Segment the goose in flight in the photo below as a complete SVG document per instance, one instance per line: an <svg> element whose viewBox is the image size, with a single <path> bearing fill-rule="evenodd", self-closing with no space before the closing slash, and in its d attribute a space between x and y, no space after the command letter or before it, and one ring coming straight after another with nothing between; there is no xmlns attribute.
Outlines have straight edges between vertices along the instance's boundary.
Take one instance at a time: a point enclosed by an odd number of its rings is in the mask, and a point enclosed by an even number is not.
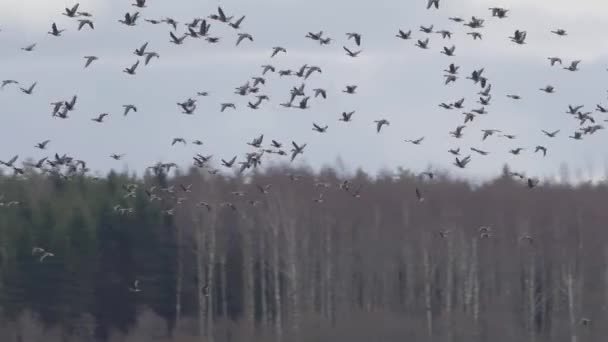
<svg viewBox="0 0 608 342"><path fill-rule="evenodd" d="M52 30L47 33L50 34L54 36L61 36L61 33L65 31L64 29L59 30L57 27L56 23L53 23L51 29Z"/></svg>
<svg viewBox="0 0 608 342"><path fill-rule="evenodd" d="M454 22L459 23L463 22L465 20L459 17L449 17L448 19Z"/></svg>
<svg viewBox="0 0 608 342"><path fill-rule="evenodd" d="M229 27L230 26L235 29L239 29L242 22L245 18L245 15L243 15L243 16L233 23L229 23Z"/></svg>
<svg viewBox="0 0 608 342"><path fill-rule="evenodd" d="M134 54L138 56L143 57L145 53L145 51L149 43L147 42L140 47L141 48L135 49Z"/></svg>
<svg viewBox="0 0 608 342"><path fill-rule="evenodd" d="M534 152L536 153L540 151L543 153L543 157L546 157L547 152L547 148L543 146L539 145L537 146L536 147Z"/></svg>
<svg viewBox="0 0 608 342"><path fill-rule="evenodd" d="M55 255L52 253L47 251L42 248L38 247L34 247L32 250L32 255L35 256L40 256L39 258L39 262L43 262L45 258L49 257L53 257Z"/></svg>
<svg viewBox="0 0 608 342"><path fill-rule="evenodd" d="M484 140L486 140L486 138L496 133L500 133L502 131L495 129L485 129L481 131L483 132L482 142Z"/></svg>
<svg viewBox="0 0 608 342"><path fill-rule="evenodd" d="M131 14L127 12L124 16L124 19L121 19L117 21L128 26L134 26L136 25L136 21L139 17L139 12L135 12L134 14Z"/></svg>
<svg viewBox="0 0 608 342"><path fill-rule="evenodd" d="M441 35L443 39L447 39L445 38L451 39L452 34L453 33L447 30L441 30L434 32Z"/></svg>
<svg viewBox="0 0 608 342"><path fill-rule="evenodd" d="M37 82L35 82L27 88L20 88L20 90L24 93L28 95L30 95L34 92L33 91L37 84Z"/></svg>
<svg viewBox="0 0 608 342"><path fill-rule="evenodd" d="M550 61L550 65L553 66L557 63L562 64L562 59L558 57L548 57L546 58Z"/></svg>
<svg viewBox="0 0 608 342"><path fill-rule="evenodd" d="M426 27L421 25L419 28L419 31L423 32L428 34L433 33L433 29L434 27L433 25Z"/></svg>
<svg viewBox="0 0 608 342"><path fill-rule="evenodd" d="M19 156L17 155L16 155L12 157L8 162L0 161L0 164L4 165L8 167L13 167L14 163L15 163Z"/></svg>
<svg viewBox="0 0 608 342"><path fill-rule="evenodd" d="M377 133L379 133L384 125L389 126L390 124L390 122L389 121L385 119L380 119L382 120L377 120L373 122L376 123L376 127Z"/></svg>
<svg viewBox="0 0 608 342"><path fill-rule="evenodd" d="M473 40L482 39L482 34L478 32L469 32L466 34L472 36Z"/></svg>
<svg viewBox="0 0 608 342"><path fill-rule="evenodd" d="M115 160L120 160L126 155L122 154L111 154L110 157Z"/></svg>
<svg viewBox="0 0 608 342"><path fill-rule="evenodd" d="M420 48L423 49L428 49L428 44L429 40L427 37L424 41L418 40L417 41L415 45Z"/></svg>
<svg viewBox="0 0 608 342"><path fill-rule="evenodd" d="M42 150L46 149L46 147L50 141L51 140L45 140L45 141L38 143L35 145L35 148L39 148L38 149Z"/></svg>
<svg viewBox="0 0 608 342"><path fill-rule="evenodd" d="M451 63L448 67L448 69L444 69L444 72L446 72L453 75L459 74L458 73L459 66L457 66L453 63Z"/></svg>
<svg viewBox="0 0 608 342"><path fill-rule="evenodd" d="M87 19L79 19L78 22L79 22L78 27L78 31L80 31L85 25L90 27L90 29L94 29L94 24L91 20Z"/></svg>
<svg viewBox="0 0 608 342"><path fill-rule="evenodd" d="M489 154L489 152L485 151L472 147L471 146L470 150L475 152L481 155L485 156Z"/></svg>
<svg viewBox="0 0 608 342"><path fill-rule="evenodd" d="M517 30L513 33L515 34L511 37L508 37L512 40L511 41L521 45L524 44L525 44L525 40L528 32L524 31Z"/></svg>
<svg viewBox="0 0 608 342"><path fill-rule="evenodd" d="M179 143L177 142L184 144L182 145L186 145L187 143L185 139L180 137L176 138L173 138L172 143L171 145L173 146L177 143Z"/></svg>
<svg viewBox="0 0 608 342"><path fill-rule="evenodd" d="M439 1L441 0L428 0L427 3L427 9L429 9L433 6L437 9L439 9Z"/></svg>
<svg viewBox="0 0 608 342"><path fill-rule="evenodd" d="M29 52L33 51L37 44L38 43L34 43L25 47L22 47L21 50Z"/></svg>
<svg viewBox="0 0 608 342"><path fill-rule="evenodd" d="M146 4L146 0L135 0L137 1L133 4L131 5L139 8L144 8L146 7L145 2Z"/></svg>
<svg viewBox="0 0 608 342"><path fill-rule="evenodd" d="M303 154L304 150L304 149L307 145L306 143L299 145L293 141L292 140L292 144L293 148L291 150L292 153L290 162L291 161L292 163L297 156L297 155L302 154Z"/></svg>
<svg viewBox="0 0 608 342"><path fill-rule="evenodd" d="M355 51L351 51L351 50L344 46L343 47L343 48L346 52L347 55L351 57L356 57L363 51L361 50Z"/></svg>
<svg viewBox="0 0 608 342"><path fill-rule="evenodd" d="M559 129L552 132L550 132L543 130L542 131L543 133L550 138L555 138L556 136L560 131Z"/></svg>
<svg viewBox="0 0 608 342"><path fill-rule="evenodd" d="M130 75L134 75L136 74L136 70L139 64L139 59L137 62L130 67L124 69L123 72L124 72Z"/></svg>
<svg viewBox="0 0 608 342"><path fill-rule="evenodd" d="M344 112L342 113L342 117L338 120L341 121L346 122L350 122L352 119L352 117L355 112L356 111L353 111L349 112Z"/></svg>
<svg viewBox="0 0 608 342"><path fill-rule="evenodd" d="M79 3L77 3L71 8L65 8L65 12L61 14L72 18L77 16L77 12L79 7Z"/></svg>
<svg viewBox="0 0 608 342"><path fill-rule="evenodd" d="M135 292L133 293L141 292L141 289L139 287L139 281L137 280L136 279L133 283L133 284L129 289L130 292ZM140 1L142 0L138 0L138 2Z"/></svg>
<svg viewBox="0 0 608 342"><path fill-rule="evenodd" d="M566 30L562 29L555 29L557 30L552 30L551 33L553 33L559 36L566 36L567 34Z"/></svg>
<svg viewBox="0 0 608 342"><path fill-rule="evenodd" d="M346 33L347 39L354 39L357 46L360 46L361 44L361 34L353 32L349 32L351 33Z"/></svg>
<svg viewBox="0 0 608 342"><path fill-rule="evenodd" d="M315 88L314 90L313 88L314 96L315 98L319 96L323 97L323 99L325 99L327 98L327 94L325 89L319 88Z"/></svg>
<svg viewBox="0 0 608 342"><path fill-rule="evenodd" d="M238 46L242 40L247 39L253 42L253 38L250 34L246 33L239 33L238 36L236 43L236 46Z"/></svg>
<svg viewBox="0 0 608 342"><path fill-rule="evenodd" d="M187 36L188 35L184 35L180 37L177 37L173 32L169 32L171 40L169 41L174 44L179 45L183 44L183 42Z"/></svg>
<svg viewBox="0 0 608 342"><path fill-rule="evenodd" d="M272 50L271 58L275 57L279 52L285 53L286 55L287 51L284 47L278 46L276 46L272 48L273 52Z"/></svg>
<svg viewBox="0 0 608 342"><path fill-rule="evenodd" d="M233 17L234 16L226 16L224 12L221 7L218 6L218 14L213 14L207 17L214 20L217 20L221 22L226 23L230 22Z"/></svg>
<svg viewBox="0 0 608 342"><path fill-rule="evenodd" d="M103 114L99 114L99 116L91 119L93 121L100 123L102 123L105 117L109 115L108 113L101 113Z"/></svg>
<svg viewBox="0 0 608 342"><path fill-rule="evenodd" d="M460 168L464 169L469 162L470 164L471 159L470 156L466 156L465 158L461 159L460 160L457 156L455 159L454 165Z"/></svg>
<svg viewBox="0 0 608 342"><path fill-rule="evenodd" d="M399 29L398 32L399 33L395 36L397 37L404 40L408 40L411 39L411 35L412 31L410 30L406 32L402 31L404 30Z"/></svg>
<svg viewBox="0 0 608 342"><path fill-rule="evenodd" d="M312 129L317 132L321 133L325 133L327 131L328 127L326 124L324 127L322 127L315 123L313 123L313 127Z"/></svg>
<svg viewBox="0 0 608 342"><path fill-rule="evenodd" d="M221 112L225 112L223 111L228 108L236 109L236 107L234 103L222 103L221 106Z"/></svg>
<svg viewBox="0 0 608 342"><path fill-rule="evenodd" d="M543 91L550 94L550 93L554 93L555 88L553 86L549 85L545 86L545 88L540 88L539 90Z"/></svg>
<svg viewBox="0 0 608 342"><path fill-rule="evenodd" d="M94 61L98 60L98 57L94 56L85 56L84 59L86 59L85 65L84 68L86 68Z"/></svg>
<svg viewBox="0 0 608 342"><path fill-rule="evenodd" d="M228 161L221 159L222 166L229 168L231 168L234 164L235 162L237 157L235 155L233 158Z"/></svg>
<svg viewBox="0 0 608 342"><path fill-rule="evenodd" d="M580 60L575 60L571 62L571 63L568 67L564 67L563 69L571 71L578 71L578 64L582 61Z"/></svg>
<svg viewBox="0 0 608 342"><path fill-rule="evenodd" d="M262 144L264 136L264 134L262 134L256 138L253 139L252 142L246 143L249 145L256 148L260 148L260 147Z"/></svg>
<svg viewBox="0 0 608 342"><path fill-rule="evenodd" d="M456 45L452 45L450 48L446 47L443 47L443 51L439 52L446 55L447 56L454 56L454 52L456 47L454 46Z"/></svg>
<svg viewBox="0 0 608 342"><path fill-rule="evenodd" d="M357 87L357 85L346 85L346 87L343 91L344 93L351 94L355 94Z"/></svg>
<svg viewBox="0 0 608 342"><path fill-rule="evenodd" d="M536 187L539 183L540 181L538 179L534 178L528 178L526 183L527 183L528 188L531 188L529 189Z"/></svg>
<svg viewBox="0 0 608 342"><path fill-rule="evenodd" d="M524 150L526 149L520 147L513 149L509 150L509 154L510 153L514 155L518 155Z"/></svg>
<svg viewBox="0 0 608 342"><path fill-rule="evenodd" d="M148 65L152 58L158 58L161 56L156 52L149 52L145 53L145 65Z"/></svg>
<svg viewBox="0 0 608 342"><path fill-rule="evenodd" d="M488 9L492 12L492 16L495 17L502 19L507 17L506 13L510 10L498 7L493 7Z"/></svg>
<svg viewBox="0 0 608 342"><path fill-rule="evenodd" d="M440 105L439 103L439 107L443 108L447 110L449 110L453 109L452 105L451 104L447 104L443 102Z"/></svg>
<svg viewBox="0 0 608 342"><path fill-rule="evenodd" d="M453 155L458 156L460 155L460 148L455 148L457 149L450 149L447 151Z"/></svg>
<svg viewBox="0 0 608 342"><path fill-rule="evenodd" d="M512 99L517 100L521 99L522 98L518 95L514 94L510 94L508 95L507 96L507 97Z"/></svg>
<svg viewBox="0 0 608 342"><path fill-rule="evenodd" d="M572 136L569 136L569 138L576 140L582 140L582 133L578 131L577 131L575 132L574 132Z"/></svg>
<svg viewBox="0 0 608 342"><path fill-rule="evenodd" d="M424 197L419 189L419 188L416 187L415 190L416 197L418 202L422 202L424 201Z"/></svg>
<svg viewBox="0 0 608 342"><path fill-rule="evenodd" d="M425 137L423 137L413 140L405 140L405 142L407 142L411 143L415 145L420 145L422 141L423 141Z"/></svg>
<svg viewBox="0 0 608 342"><path fill-rule="evenodd" d="M124 108L124 112L123 115L126 116L127 116L130 111L138 112L137 111L137 107L135 105L129 104L128 104L121 106Z"/></svg>
<svg viewBox="0 0 608 342"><path fill-rule="evenodd" d="M12 84L19 84L19 82L15 80L3 80L1 85L0 86L0 90L3 90L5 86Z"/></svg>
<svg viewBox="0 0 608 342"><path fill-rule="evenodd" d="M463 135L462 130L467 126L463 125L458 125L455 130L451 132L449 132L452 137L457 138L457 139L462 137Z"/></svg>

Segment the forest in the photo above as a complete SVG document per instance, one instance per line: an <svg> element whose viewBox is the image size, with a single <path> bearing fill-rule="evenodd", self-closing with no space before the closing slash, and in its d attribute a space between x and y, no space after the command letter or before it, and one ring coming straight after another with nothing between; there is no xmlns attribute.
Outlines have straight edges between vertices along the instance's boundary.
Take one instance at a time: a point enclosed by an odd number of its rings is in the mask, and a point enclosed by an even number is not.
<svg viewBox="0 0 608 342"><path fill-rule="evenodd" d="M208 342L249 341L419 341L423 342L502 341L601 341L608 331L608 248L606 231L608 186L603 182L577 184L543 181L531 189L505 167L501 175L480 185L445 174L420 175L401 169L397 174L381 173L373 177L359 170L348 177L330 166L319 171L278 166L244 175L212 175L200 169L136 176L111 171L106 177L41 175L29 169L22 175L3 174L0 178L0 340L9 342L56 341L204 341Z"/></svg>

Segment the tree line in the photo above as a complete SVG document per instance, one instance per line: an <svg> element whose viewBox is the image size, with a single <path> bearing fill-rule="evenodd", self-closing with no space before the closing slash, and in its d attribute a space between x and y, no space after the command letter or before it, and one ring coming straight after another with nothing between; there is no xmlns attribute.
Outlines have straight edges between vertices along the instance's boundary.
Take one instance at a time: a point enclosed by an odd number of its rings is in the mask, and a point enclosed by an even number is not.
<svg viewBox="0 0 608 342"><path fill-rule="evenodd" d="M45 341L173 340L178 341L325 341L329 339L360 341L460 341L597 341L608 334L608 327L602 323L608 316L608 242L606 230L608 188L605 183L575 185L545 182L531 189L507 170L487 183L475 185L440 173L431 178L400 170L397 175L382 173L373 178L360 170L348 177L329 167L317 172L280 166L245 175L212 175L197 168L171 175L146 173L142 178L111 172L104 178L44 176L28 170L24 176L0 175L0 336L3 341L29 341L35 329L44 333ZM53 254L42 260L32 249L41 248Z"/></svg>

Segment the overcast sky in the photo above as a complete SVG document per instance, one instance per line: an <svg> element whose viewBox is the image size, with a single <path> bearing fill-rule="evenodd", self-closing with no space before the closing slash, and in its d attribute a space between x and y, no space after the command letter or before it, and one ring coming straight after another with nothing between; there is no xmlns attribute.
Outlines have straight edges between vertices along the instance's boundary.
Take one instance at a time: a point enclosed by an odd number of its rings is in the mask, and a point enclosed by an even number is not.
<svg viewBox="0 0 608 342"><path fill-rule="evenodd" d="M118 23L125 13L137 10L129 1L81 0L80 10L92 13L96 29L77 31L77 20L60 14L74 1L58 0L0 0L0 79L16 79L24 86L39 82L31 97L10 84L0 94L1 113L0 160L7 160L13 155L36 158L58 152L86 159L93 170L124 169L138 171L158 161L190 165L196 152L226 159L252 150L245 143L264 132L266 141L309 143L303 156L297 158L295 164L308 163L316 167L333 164L339 156L350 171L359 167L371 172L399 166L419 171L432 167L446 168L460 176L496 174L504 163L534 176L557 175L561 163L603 176L606 159L606 132L601 131L578 142L569 138L579 123L565 113L568 105L584 104L588 112L597 104L608 105L606 81L608 16L605 0L498 0L442 0L440 10L426 10L426 0L330 1L257 0L211 1L190 0L170 1L149 0L135 28ZM269 63L280 69L297 69L305 63L322 67L322 74L313 74L306 83L307 91L319 87L328 90L328 100L311 99L309 110L289 109L279 106L289 98L289 89L300 84L302 79L268 74L260 92L271 98L256 111L245 106L254 96L242 97L234 94L234 88L261 74L261 65ZM140 19L171 17L179 21L178 35L185 33L185 22L215 13L220 4L228 15L247 15L239 31L253 34L254 41L235 46L237 30L211 20L211 35L222 37L219 44L189 38L180 46L169 43L169 25L152 25ZM445 110L437 106L464 97L466 110L478 108L479 86L464 78L483 66L492 88L492 102L486 114L466 126L463 139L454 139L447 134L463 121L462 110ZM145 42L161 56L144 67L142 62L134 77L121 72L137 60L134 50ZM486 157L472 153L472 162L464 171L451 166L454 157L446 151L459 146L466 156L471 146L492 152ZM469 28L448 20L452 15L469 19L473 15L486 19L482 40L472 41ZM78 94L77 108L67 121L51 117L51 102L69 99ZM195 116L182 115L176 103L196 96L197 91L209 91L210 97L199 97ZM360 57L350 59L342 49L343 44L356 50L355 42L346 40L345 32L359 32L363 35ZM549 66L548 56L559 56L566 62L582 59L578 73ZM460 66L460 78L453 84L443 86L443 71L450 62ZM418 26L433 24L436 30L447 29L454 33L451 40L418 32ZM322 31L335 40L327 47L304 37L308 31ZM495 135L482 142L482 129L496 128L518 137L513 141ZM517 29L528 31L527 44L519 46L507 39ZM507 19L492 18L488 7L499 6L510 9ZM171 144L174 137L204 141L204 146ZM392 124L377 135L373 121L386 117ZM413 30L413 40L403 41L394 37L398 29ZM66 31L60 38L47 34L53 22ZM124 118L122 104L136 104L140 110ZM339 122L340 112L356 110L351 123ZM430 37L429 50L414 47L415 39ZM443 46L456 45L455 58L439 54ZM272 46L284 46L289 52L270 59ZM234 102L238 110L220 113L221 102ZM312 122L330 126L325 135L312 131ZM34 143L51 138L47 152L34 149ZM532 152L537 144L547 146L549 152L546 158ZM84 55L96 55L100 59L84 70ZM358 84L357 94L349 95L342 92L346 84ZM555 139L546 138L539 130L562 130ZM90 120L104 111L110 114L101 125ZM511 156L507 150L518 147L527 148L520 156ZM418 147L403 141L424 136L425 140ZM549 32L560 27L568 31L568 36L559 37ZM538 91L547 84L556 86L554 95ZM126 153L125 159L117 162L108 156L113 153ZM600 124L608 115L595 112L594 117ZM515 102L505 95L518 93L523 99ZM19 49L37 42L34 52Z"/></svg>

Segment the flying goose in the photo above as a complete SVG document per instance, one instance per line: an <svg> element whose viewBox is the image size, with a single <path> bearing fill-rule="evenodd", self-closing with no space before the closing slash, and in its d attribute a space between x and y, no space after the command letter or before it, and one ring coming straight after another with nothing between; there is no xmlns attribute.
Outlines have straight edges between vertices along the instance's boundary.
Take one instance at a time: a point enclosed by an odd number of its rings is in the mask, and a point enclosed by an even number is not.
<svg viewBox="0 0 608 342"><path fill-rule="evenodd" d="M498 7L493 7L488 9L492 12L492 16L495 17L502 19L507 17L506 13L510 10Z"/></svg>
<svg viewBox="0 0 608 342"><path fill-rule="evenodd" d="M440 105L439 103L439 107L444 108L444 109L449 110L453 109L451 104L447 104L443 102Z"/></svg>
<svg viewBox="0 0 608 342"><path fill-rule="evenodd" d="M454 52L456 47L454 46L456 45L452 45L450 48L446 47L443 47L443 51L439 52L446 55L447 56L454 56Z"/></svg>
<svg viewBox="0 0 608 342"><path fill-rule="evenodd" d="M130 67L124 69L123 72L124 72L130 75L134 75L136 74L136 70L139 64L139 59L137 62Z"/></svg>
<svg viewBox="0 0 608 342"><path fill-rule="evenodd" d="M71 8L65 8L65 12L63 13L62 14L69 17L76 17L78 8L79 8L79 3L77 3Z"/></svg>
<svg viewBox="0 0 608 342"><path fill-rule="evenodd" d="M582 133L578 131L576 132L574 132L572 136L569 136L569 138L576 140L582 140Z"/></svg>
<svg viewBox="0 0 608 342"><path fill-rule="evenodd" d="M78 31L79 31L86 25L90 27L92 29L94 29L94 24L91 20L87 19L79 19L78 22L79 22L78 27Z"/></svg>
<svg viewBox="0 0 608 342"><path fill-rule="evenodd" d="M230 26L235 29L239 29L240 27L240 25L245 18L245 15L243 15L243 16L233 23L229 23L229 27Z"/></svg>
<svg viewBox="0 0 608 342"><path fill-rule="evenodd" d="M418 40L417 41L416 46L422 49L428 49L428 44L429 40L427 37L424 41Z"/></svg>
<svg viewBox="0 0 608 342"><path fill-rule="evenodd" d="M481 155L485 155L484 156L489 154L489 152L485 151L472 147L471 146L470 150L475 152Z"/></svg>
<svg viewBox="0 0 608 342"><path fill-rule="evenodd" d="M177 142L184 144L182 145L186 145L187 143L185 139L180 137L176 137L178 138L173 138L171 146L173 146L177 143L179 143Z"/></svg>
<svg viewBox="0 0 608 342"><path fill-rule="evenodd" d="M424 197L419 189L419 188L416 187L415 190L416 197L418 202L423 202L425 198Z"/></svg>
<svg viewBox="0 0 608 342"><path fill-rule="evenodd" d="M121 160L124 156L124 154L111 154L110 157L115 160Z"/></svg>
<svg viewBox="0 0 608 342"><path fill-rule="evenodd" d="M344 93L351 94L355 94L357 87L357 85L346 85L346 87L343 91Z"/></svg>
<svg viewBox="0 0 608 342"><path fill-rule="evenodd" d="M13 167L14 162L15 163L19 156L17 155L16 155L12 157L8 162L0 161L0 164L2 164L8 167Z"/></svg>
<svg viewBox="0 0 608 342"><path fill-rule="evenodd" d="M173 32L169 32L171 40L169 41L174 44L179 45L183 44L183 42L187 36L188 35L184 35L180 37L177 37Z"/></svg>
<svg viewBox="0 0 608 342"><path fill-rule="evenodd" d="M533 188L539 184L539 180L535 178L528 178L526 183L527 183L528 188Z"/></svg>
<svg viewBox="0 0 608 342"><path fill-rule="evenodd" d="M328 127L327 125L323 127L320 126L315 123L313 123L313 130L320 133L325 133L327 131Z"/></svg>
<svg viewBox="0 0 608 342"><path fill-rule="evenodd" d="M342 117L338 120L341 121L346 122L350 122L352 119L352 117L355 112L356 111L352 111L350 112L342 112Z"/></svg>
<svg viewBox="0 0 608 342"><path fill-rule="evenodd" d="M507 97L512 99L517 100L521 99L522 98L518 95L514 94L510 94L508 95L507 96Z"/></svg>
<svg viewBox="0 0 608 342"><path fill-rule="evenodd" d="M140 47L141 48L135 49L134 54L141 57L144 56L145 52L146 49L149 43L147 42Z"/></svg>
<svg viewBox="0 0 608 342"><path fill-rule="evenodd" d="M315 88L314 90L313 88L314 96L315 98L319 96L322 96L324 100L325 99L327 98L327 94L325 89L319 88Z"/></svg>
<svg viewBox="0 0 608 342"><path fill-rule="evenodd" d="M293 147L291 150L292 153L291 158L291 163L295 159L298 154L303 154L304 150L304 149L307 145L306 143L299 145L293 141L292 142Z"/></svg>
<svg viewBox="0 0 608 342"><path fill-rule="evenodd" d="M486 140L486 138L496 133L500 133L502 131L495 129L485 129L481 131L484 133L481 141Z"/></svg>
<svg viewBox="0 0 608 342"><path fill-rule="evenodd" d="M449 17L448 19L454 22L460 23L464 21L465 20L459 17Z"/></svg>
<svg viewBox="0 0 608 342"><path fill-rule="evenodd" d="M447 30L441 30L434 32L441 35L443 39L447 39L445 38L451 39L452 34L453 33Z"/></svg>
<svg viewBox="0 0 608 342"><path fill-rule="evenodd" d="M551 66L553 66L556 64L554 63L559 63L561 66L562 62L562 59L558 57L547 57L547 58L550 62Z"/></svg>
<svg viewBox="0 0 608 342"><path fill-rule="evenodd" d="M298 106L301 109L305 109L309 108L307 104L309 99L309 96L305 96L300 102Z"/></svg>
<svg viewBox="0 0 608 342"><path fill-rule="evenodd" d="M377 120L373 122L376 123L377 134L378 133L380 132L382 127L385 125L389 126L390 124L390 122L389 121L385 119L380 119L382 120Z"/></svg>
<svg viewBox="0 0 608 342"><path fill-rule="evenodd" d="M484 19L480 19L475 17L476 16L472 16L470 21L469 22L464 24L464 25L469 27L473 29L479 28L483 28L484 27L483 25L485 21Z"/></svg>
<svg viewBox="0 0 608 342"><path fill-rule="evenodd" d="M463 135L462 130L467 126L463 125L458 125L455 130L451 132L448 133L455 138L461 138Z"/></svg>
<svg viewBox="0 0 608 342"><path fill-rule="evenodd" d="M61 35L61 33L65 31L64 29L59 30L57 27L56 23L53 23L51 29L52 30L47 33L57 37Z"/></svg>
<svg viewBox="0 0 608 342"><path fill-rule="evenodd" d="M133 4L131 5L139 8L145 8L146 6L145 7L146 0L135 0L137 1Z"/></svg>
<svg viewBox="0 0 608 342"><path fill-rule="evenodd" d="M453 75L459 74L458 73L459 66L454 65L456 64L451 63L448 67L448 69L444 69L444 72L446 72Z"/></svg>
<svg viewBox="0 0 608 342"><path fill-rule="evenodd" d="M28 95L30 95L34 92L33 91L37 84L37 82L35 82L28 88L20 88L20 90L24 93Z"/></svg>
<svg viewBox="0 0 608 342"><path fill-rule="evenodd" d="M33 51L37 44L38 43L34 43L25 47L22 47L21 50L29 52Z"/></svg>
<svg viewBox="0 0 608 342"><path fill-rule="evenodd" d="M213 14L207 17L214 20L217 20L224 23L228 23L233 17L234 16L226 16L224 12L221 7L218 6L218 14Z"/></svg>
<svg viewBox="0 0 608 342"><path fill-rule="evenodd" d="M252 142L248 143L247 144L253 147L258 148L260 147L263 141L264 135L265 134L262 134L256 138L253 139Z"/></svg>
<svg viewBox="0 0 608 342"><path fill-rule="evenodd" d="M471 37L475 40L480 39L482 39L482 34L478 32L468 32L467 35L473 36Z"/></svg>
<svg viewBox="0 0 608 342"><path fill-rule="evenodd" d="M419 28L419 31L429 34L434 32L433 31L434 26L432 25L428 27L422 26L422 24Z"/></svg>
<svg viewBox="0 0 608 342"><path fill-rule="evenodd" d="M562 68L571 71L578 71L578 64L582 61L580 60L575 60L571 62L571 64L567 67Z"/></svg>
<svg viewBox="0 0 608 342"><path fill-rule="evenodd" d="M526 149L520 147L513 149L509 150L509 154L510 153L514 155L518 155L524 150Z"/></svg>
<svg viewBox="0 0 608 342"><path fill-rule="evenodd" d="M84 56L84 57L86 60L84 68L86 68L94 61L98 60L98 57L94 56Z"/></svg>
<svg viewBox="0 0 608 342"><path fill-rule="evenodd" d="M139 17L139 12L135 12L134 14L131 14L127 12L124 16L124 19L121 19L117 21L128 26L134 26L136 25L136 21Z"/></svg>
<svg viewBox="0 0 608 342"><path fill-rule="evenodd" d="M237 157L235 155L233 158L228 161L221 159L222 166L224 166L228 168L231 168L234 164L236 160Z"/></svg>
<svg viewBox="0 0 608 342"><path fill-rule="evenodd" d="M249 41L253 42L253 38L250 34L246 33L239 33L238 36L237 40L235 45L238 46L240 42L246 39L251 40Z"/></svg>
<svg viewBox="0 0 608 342"><path fill-rule="evenodd" d="M439 1L441 0L428 0L427 3L427 9L429 9L433 6L435 6L436 9L439 9Z"/></svg>
<svg viewBox="0 0 608 342"><path fill-rule="evenodd" d="M466 166L471 160L470 156L466 156L465 158L461 159L460 160L457 156L455 159L454 165L460 168L464 169Z"/></svg>
<svg viewBox="0 0 608 342"><path fill-rule="evenodd" d="M343 48L346 52L347 55L351 57L356 57L363 51L361 50L355 51L351 51L351 50L344 46L343 47Z"/></svg>
<svg viewBox="0 0 608 342"><path fill-rule="evenodd" d="M161 56L156 52L146 52L145 55L145 65L148 65L152 58L158 58Z"/></svg>
<svg viewBox="0 0 608 342"><path fill-rule="evenodd" d="M108 113L102 113L98 115L99 116L91 119L91 120L99 123L102 123L105 117L109 115Z"/></svg>
<svg viewBox="0 0 608 342"><path fill-rule="evenodd" d="M563 29L555 29L557 30L552 30L551 33L553 33L559 36L566 36L567 34L567 32Z"/></svg>
<svg viewBox="0 0 608 342"><path fill-rule="evenodd" d="M546 88L540 88L539 90L543 91L547 93L554 93L555 88L553 86L549 85L548 85L546 86L544 87Z"/></svg>
<svg viewBox="0 0 608 342"><path fill-rule="evenodd" d="M426 137L422 137L414 140L405 140L405 142L407 142L411 143L415 145L420 145L420 144L424 139Z"/></svg>
<svg viewBox="0 0 608 342"><path fill-rule="evenodd" d="M447 151L453 155L458 156L460 155L460 148L455 148L457 149L450 149Z"/></svg>
<svg viewBox="0 0 608 342"><path fill-rule="evenodd" d="M42 248L36 247L35 246L32 250L32 255L35 256L40 255L39 262L43 262L45 258L54 256L54 254L50 252L48 252Z"/></svg>
<svg viewBox="0 0 608 342"><path fill-rule="evenodd" d="M525 44L525 40L528 32L524 31L517 30L513 33L515 34L511 37L508 37L512 40L511 41L521 45L524 44Z"/></svg>
<svg viewBox="0 0 608 342"><path fill-rule="evenodd" d="M353 32L349 33L346 33L347 39L354 39L357 46L360 46L361 42L361 34Z"/></svg>
<svg viewBox="0 0 608 342"><path fill-rule="evenodd" d="M411 39L411 35L412 31L410 30L406 32L402 31L404 30L399 29L398 32L399 33L395 36L397 37L404 40L408 40Z"/></svg>
<svg viewBox="0 0 608 342"><path fill-rule="evenodd" d="M3 90L5 86L9 85L10 84L19 84L19 82L15 80L3 80L1 85L0 86L0 90Z"/></svg>
<svg viewBox="0 0 608 342"><path fill-rule="evenodd" d="M273 50L271 56L271 58L275 57L279 52L287 53L287 51L284 47L278 46L276 46L272 48Z"/></svg>
<svg viewBox="0 0 608 342"><path fill-rule="evenodd" d="M228 108L236 109L236 107L234 103L222 103L221 106L221 112L224 112L225 109Z"/></svg>
<svg viewBox="0 0 608 342"><path fill-rule="evenodd" d="M542 151L544 157L546 156L547 152L547 148L543 146L539 145L537 146L536 147L534 152L536 153L540 151Z"/></svg>
<svg viewBox="0 0 608 342"><path fill-rule="evenodd" d="M47 144L51 141L50 140L46 140L42 142L36 144L35 147L42 150L46 149Z"/></svg>

